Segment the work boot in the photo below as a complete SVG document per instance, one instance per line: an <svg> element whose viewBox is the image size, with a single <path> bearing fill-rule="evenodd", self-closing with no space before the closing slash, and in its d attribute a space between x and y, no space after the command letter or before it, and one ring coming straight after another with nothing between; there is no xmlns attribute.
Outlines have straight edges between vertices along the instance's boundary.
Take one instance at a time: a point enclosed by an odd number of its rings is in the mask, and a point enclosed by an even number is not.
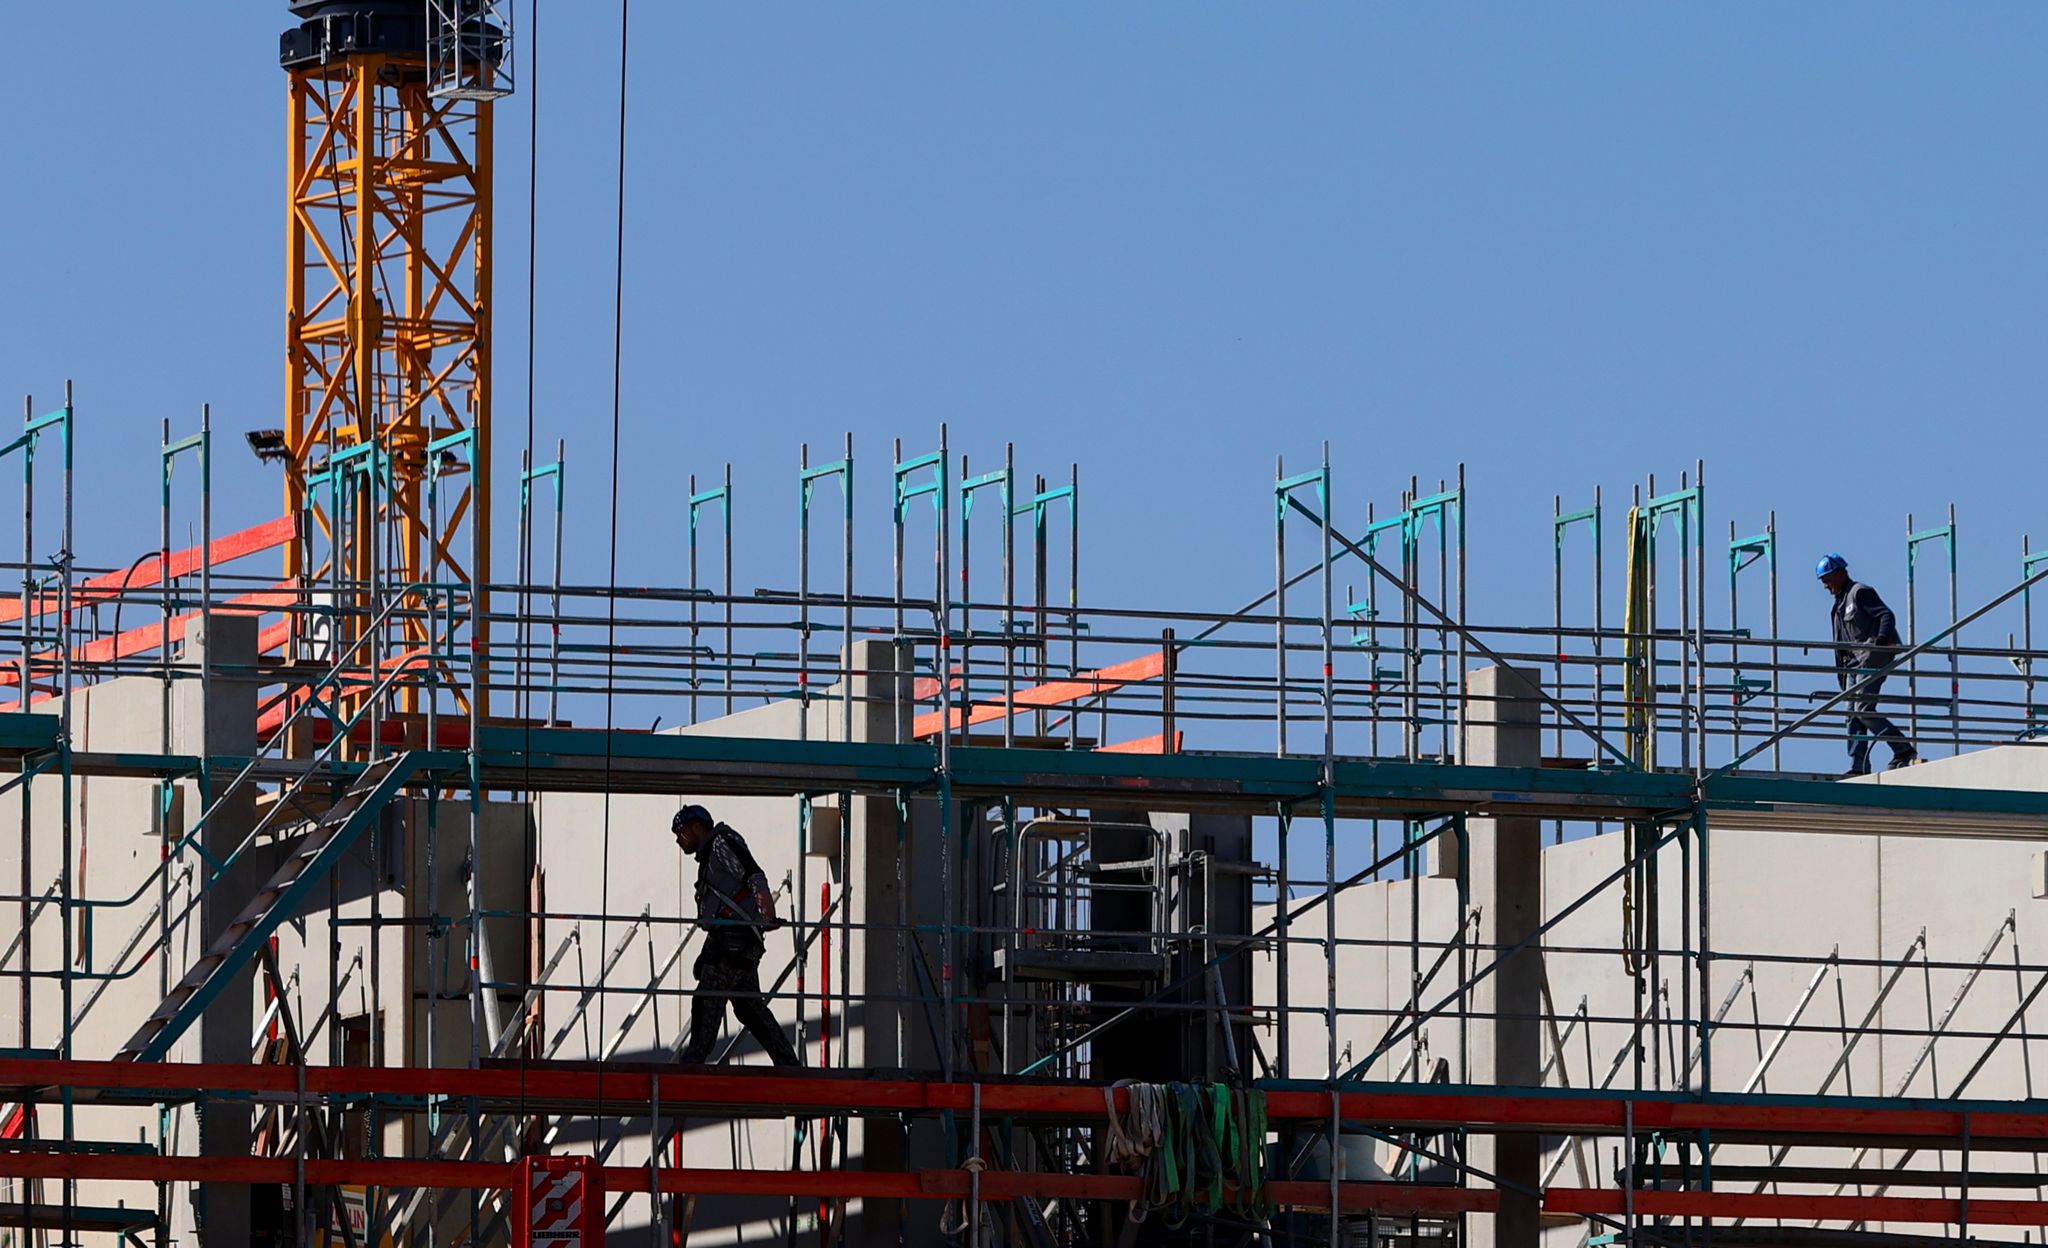
<svg viewBox="0 0 2048 1248"><path fill-rule="evenodd" d="M1920 761L1916 750L1908 749L1895 753L1889 765L1889 770L1895 770L1916 764Z"/></svg>

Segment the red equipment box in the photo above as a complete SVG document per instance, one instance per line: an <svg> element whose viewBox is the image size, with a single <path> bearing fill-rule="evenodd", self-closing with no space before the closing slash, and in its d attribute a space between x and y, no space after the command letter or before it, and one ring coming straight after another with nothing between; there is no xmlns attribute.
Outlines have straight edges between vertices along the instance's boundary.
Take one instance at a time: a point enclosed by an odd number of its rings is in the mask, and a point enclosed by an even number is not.
<svg viewBox="0 0 2048 1248"><path fill-rule="evenodd" d="M600 1176L593 1159L581 1156L528 1156L521 1161L521 1190L510 1194L515 1203L515 1242L518 1248L602 1248L604 1241L604 1203Z"/></svg>

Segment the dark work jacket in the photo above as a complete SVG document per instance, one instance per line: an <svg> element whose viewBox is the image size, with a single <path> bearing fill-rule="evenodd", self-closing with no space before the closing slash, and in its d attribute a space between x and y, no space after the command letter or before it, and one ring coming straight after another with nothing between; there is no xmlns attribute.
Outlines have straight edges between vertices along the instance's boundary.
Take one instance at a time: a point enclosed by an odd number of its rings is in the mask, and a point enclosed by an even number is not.
<svg viewBox="0 0 2048 1248"><path fill-rule="evenodd" d="M720 822L695 856L699 864L695 892L699 925L706 930L707 952L759 957L766 947L758 929L759 913L754 907L756 891L767 891L767 880L739 833ZM735 911L734 902L749 906L745 913Z"/></svg>
<svg viewBox="0 0 2048 1248"><path fill-rule="evenodd" d="M1842 595L1836 597L1832 610L1832 639L1836 645L1835 656L1838 670L1847 671L1880 667L1888 660L1883 650L1901 645L1894 614L1874 589L1860 582L1853 582Z"/></svg>

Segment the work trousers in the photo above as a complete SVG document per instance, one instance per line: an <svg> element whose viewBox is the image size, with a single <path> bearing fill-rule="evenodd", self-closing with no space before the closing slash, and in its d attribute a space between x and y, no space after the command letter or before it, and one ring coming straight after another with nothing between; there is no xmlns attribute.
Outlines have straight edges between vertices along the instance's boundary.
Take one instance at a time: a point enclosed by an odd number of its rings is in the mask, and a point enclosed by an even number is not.
<svg viewBox="0 0 2048 1248"><path fill-rule="evenodd" d="M1908 757L1914 752L1911 742L1897 726L1876 711L1885 677L1878 677L1864 682L1843 700L1842 705L1847 715L1847 745L1853 774L1869 773L1871 748L1876 741L1883 740L1891 747L1895 758ZM1841 683L1845 689L1859 679L1858 672L1840 672Z"/></svg>
<svg viewBox="0 0 2048 1248"><path fill-rule="evenodd" d="M702 1064L708 1059L722 1025L728 1001L737 1020L753 1035L777 1066L800 1066L801 1061L764 999L759 977L760 954L741 951L706 949L695 964L696 987L692 1002L689 1040L678 1060L685 1064Z"/></svg>

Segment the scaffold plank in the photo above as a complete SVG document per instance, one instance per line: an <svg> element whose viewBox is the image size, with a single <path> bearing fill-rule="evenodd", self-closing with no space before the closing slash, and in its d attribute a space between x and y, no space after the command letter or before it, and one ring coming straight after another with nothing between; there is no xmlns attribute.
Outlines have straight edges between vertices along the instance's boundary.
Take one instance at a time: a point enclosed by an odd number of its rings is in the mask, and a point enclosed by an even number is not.
<svg viewBox="0 0 2048 1248"><path fill-rule="evenodd" d="M1343 818L1385 818L1456 812L1589 820L1667 820L1686 816L1702 801L1715 813L1763 827L1794 822L1846 832L1919 832L2048 839L2048 792L1845 784L1799 778L1728 775L1707 781L1676 772L1570 770L1340 758L1333 769L1336 814ZM934 744L771 740L572 728L520 729L486 725L480 734L480 759L487 782L515 789L790 794L826 787L875 792L934 783L940 766ZM969 800L1031 794L1046 800L1126 804L1139 799L1155 810L1272 811L1276 803L1317 810L1323 762L1315 756L1043 750L962 745L948 752L949 773L955 795Z"/></svg>
<svg viewBox="0 0 2048 1248"><path fill-rule="evenodd" d="M0 713L0 754L16 754L44 750L54 747L57 743L60 720L56 714L13 711Z"/></svg>

